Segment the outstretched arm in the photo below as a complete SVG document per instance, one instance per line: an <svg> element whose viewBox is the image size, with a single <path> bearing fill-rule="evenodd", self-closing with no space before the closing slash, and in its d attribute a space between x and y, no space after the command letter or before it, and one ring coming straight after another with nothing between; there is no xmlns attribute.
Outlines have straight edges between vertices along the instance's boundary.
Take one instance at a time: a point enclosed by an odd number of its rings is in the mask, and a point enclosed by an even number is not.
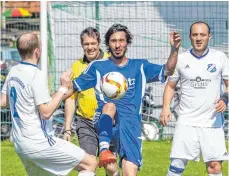
<svg viewBox="0 0 229 176"><path fill-rule="evenodd" d="M39 111L44 119L49 119L52 115L61 102L63 100L64 96L68 90L69 86L70 86L73 75L71 71L70 70L68 71L63 73L61 77L61 87L52 97L51 101L47 102L49 103L40 104L38 107Z"/></svg>
<svg viewBox="0 0 229 176"><path fill-rule="evenodd" d="M179 33L175 31L174 31L170 33L170 38L171 50L170 55L166 64L165 69L165 76L169 76L173 75L176 65L177 61L179 48L181 44L181 38Z"/></svg>

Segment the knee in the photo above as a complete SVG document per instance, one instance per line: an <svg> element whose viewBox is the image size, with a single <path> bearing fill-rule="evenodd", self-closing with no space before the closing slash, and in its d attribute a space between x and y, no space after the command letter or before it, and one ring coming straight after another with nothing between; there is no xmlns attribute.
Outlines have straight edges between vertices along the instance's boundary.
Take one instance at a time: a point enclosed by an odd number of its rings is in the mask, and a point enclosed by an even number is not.
<svg viewBox="0 0 229 176"><path fill-rule="evenodd" d="M174 158L170 160L172 161L171 162L168 172L168 176L172 176L176 175L177 176L182 175L182 173L183 173L188 161L189 160L184 159L180 159Z"/></svg>
<svg viewBox="0 0 229 176"><path fill-rule="evenodd" d="M98 164L96 158L96 157L91 155L91 158L88 164L89 168L89 171L95 172L96 169Z"/></svg>
<svg viewBox="0 0 229 176"><path fill-rule="evenodd" d="M94 172L95 172L95 171L97 167L97 162L96 157L88 154L86 154L84 158L81 162L76 168L77 168L77 170L81 171Z"/></svg>
<svg viewBox="0 0 229 176"><path fill-rule="evenodd" d="M118 168L117 163L110 163L106 165L105 166L106 172L108 176L119 176L119 172Z"/></svg>
<svg viewBox="0 0 229 176"><path fill-rule="evenodd" d="M129 161L124 158L122 161L122 172L123 174L121 175L126 176L137 176L138 171L139 167L135 164Z"/></svg>
<svg viewBox="0 0 229 176"><path fill-rule="evenodd" d="M116 107L114 103L106 103L103 107L102 113L105 114L109 115L110 117L114 118L116 111Z"/></svg>
<svg viewBox="0 0 229 176"><path fill-rule="evenodd" d="M211 161L207 163L207 170L209 174L218 174L222 172L222 166L221 161Z"/></svg>

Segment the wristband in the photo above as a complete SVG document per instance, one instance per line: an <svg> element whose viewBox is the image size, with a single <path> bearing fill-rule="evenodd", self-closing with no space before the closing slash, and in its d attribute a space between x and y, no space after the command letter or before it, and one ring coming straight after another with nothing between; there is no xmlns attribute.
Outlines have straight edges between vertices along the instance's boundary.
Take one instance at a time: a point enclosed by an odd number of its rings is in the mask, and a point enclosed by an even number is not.
<svg viewBox="0 0 229 176"><path fill-rule="evenodd" d="M58 91L59 92L63 92L61 93L66 94L68 92L68 88L64 87L60 87Z"/></svg>
<svg viewBox="0 0 229 176"><path fill-rule="evenodd" d="M72 135L68 132L70 131L71 133L71 130L65 130L64 133L66 133L71 136Z"/></svg>
<svg viewBox="0 0 229 176"><path fill-rule="evenodd" d="M224 93L220 98L220 100L222 100L227 106L228 102L228 93Z"/></svg>

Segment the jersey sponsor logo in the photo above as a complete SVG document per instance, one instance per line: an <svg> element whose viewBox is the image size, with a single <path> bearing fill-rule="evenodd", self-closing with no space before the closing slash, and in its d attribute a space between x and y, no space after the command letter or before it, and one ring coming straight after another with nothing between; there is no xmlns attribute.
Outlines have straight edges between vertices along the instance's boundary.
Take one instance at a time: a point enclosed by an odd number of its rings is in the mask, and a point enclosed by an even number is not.
<svg viewBox="0 0 229 176"><path fill-rule="evenodd" d="M196 89L206 89L208 85L211 81L211 79L202 79L202 78L198 76L199 77L197 77L194 79L190 79L190 86Z"/></svg>
<svg viewBox="0 0 229 176"><path fill-rule="evenodd" d="M130 89L135 87L135 78L132 79L130 78L127 79L129 87L128 88Z"/></svg>
<svg viewBox="0 0 229 176"><path fill-rule="evenodd" d="M212 73L216 71L217 69L216 70L216 65L214 64L208 64L207 69L208 71Z"/></svg>

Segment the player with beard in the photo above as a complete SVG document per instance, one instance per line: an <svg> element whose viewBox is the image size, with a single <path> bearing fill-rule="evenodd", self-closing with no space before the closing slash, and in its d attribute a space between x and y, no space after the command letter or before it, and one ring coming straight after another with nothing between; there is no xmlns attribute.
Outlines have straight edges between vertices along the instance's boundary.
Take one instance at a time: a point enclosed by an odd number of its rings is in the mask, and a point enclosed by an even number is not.
<svg viewBox="0 0 229 176"><path fill-rule="evenodd" d="M228 161L228 155L225 143L225 139L223 127L224 123L224 118L223 113L225 110L228 103L228 92L229 66L228 57L223 52L212 49L208 45L212 35L208 24L202 21L196 21L190 27L190 32L189 36L192 45L191 49L179 55L175 73L169 77L167 84L164 91L163 102L163 107L160 118L161 125L166 125L171 118L170 104L172 100L177 83L180 82L180 93L181 91L180 101L178 107L178 118L175 129L173 138L173 142L170 157L171 162L168 171L168 176L180 176L182 175L189 160L198 161L200 160L200 156L202 155L209 176L222 176L222 161ZM222 81L225 85L225 91L222 90Z"/></svg>
<svg viewBox="0 0 229 176"><path fill-rule="evenodd" d="M124 176L129 175L133 176L136 175L142 163L142 155L141 151L142 147L141 132L141 110L142 98L144 94L146 83L158 81L164 82L166 76L172 75L176 66L179 47L181 43L180 35L176 32L171 32L170 36L171 52L168 60L165 65L159 65L150 63L145 59L133 59L126 56L127 47L131 44L133 37L127 27L120 24L114 24L109 29L105 35L105 43L108 49L111 54L111 58L98 60L91 62L85 71L77 78L73 80L73 86L75 90L82 91L92 87L95 87L96 96L98 103L98 108L94 121L99 137L100 160L99 165L104 166L109 163L116 161L116 157L109 151L109 147L111 140L115 138L118 151L120 158ZM113 72L111 71L119 72L123 74L128 81L128 89L124 97L118 100L113 100L108 98L103 95L100 89L100 80L106 73Z"/></svg>

